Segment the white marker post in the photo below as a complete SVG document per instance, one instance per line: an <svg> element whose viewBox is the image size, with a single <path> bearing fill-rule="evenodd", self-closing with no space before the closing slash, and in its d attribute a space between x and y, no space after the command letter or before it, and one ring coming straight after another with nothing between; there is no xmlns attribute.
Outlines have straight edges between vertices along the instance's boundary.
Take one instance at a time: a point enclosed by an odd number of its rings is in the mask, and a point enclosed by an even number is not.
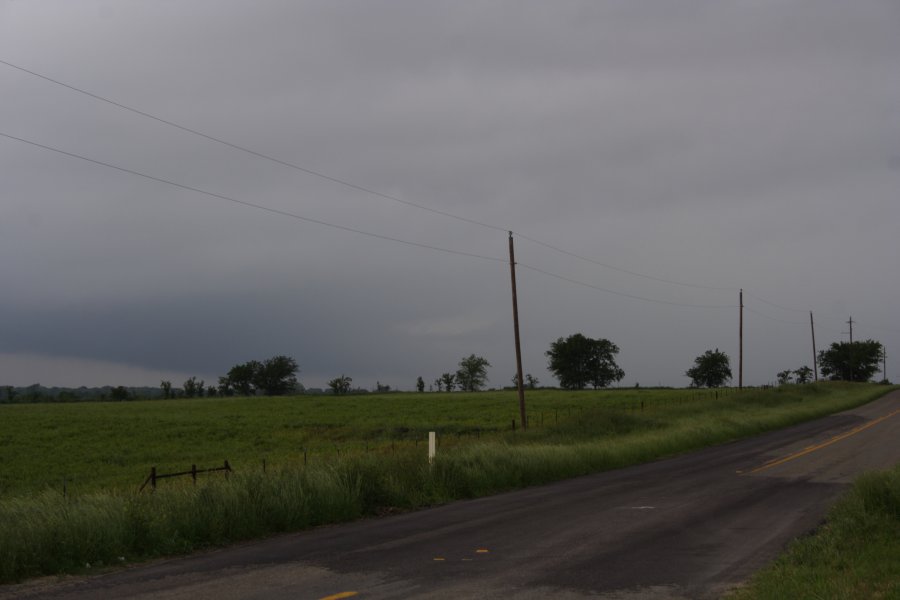
<svg viewBox="0 0 900 600"><path fill-rule="evenodd" d="M429 437L428 458L429 464L433 464L436 451L436 435L434 431L429 432Z"/></svg>

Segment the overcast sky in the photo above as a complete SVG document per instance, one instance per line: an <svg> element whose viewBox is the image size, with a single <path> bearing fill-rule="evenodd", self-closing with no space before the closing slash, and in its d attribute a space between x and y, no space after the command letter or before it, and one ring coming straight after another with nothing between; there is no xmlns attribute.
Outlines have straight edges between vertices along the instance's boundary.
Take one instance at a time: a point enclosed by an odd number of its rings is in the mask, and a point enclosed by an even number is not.
<svg viewBox="0 0 900 600"><path fill-rule="evenodd" d="M191 374L210 382L237 363L285 353L298 359L301 383L314 388L343 373L359 386L413 389L417 375L430 382L473 352L490 360L490 386L508 385L515 370L507 230L515 231L524 367L544 384L553 384L544 354L553 340L578 332L616 342L625 385L688 385L684 372L701 352L717 347L730 355L737 380L739 291L744 288L744 384L766 384L780 371L813 364L808 311L815 313L817 347L845 339L851 314L855 339L876 338L888 348L888 377L900 379L900 276L900 4L894 0L696 0L545 2L50 1L0 0L0 61L0 82L0 385L157 385L163 377L179 385ZM345 183L337 182L235 149L85 95L61 83ZM37 147L10 136L202 191L194 191Z"/></svg>

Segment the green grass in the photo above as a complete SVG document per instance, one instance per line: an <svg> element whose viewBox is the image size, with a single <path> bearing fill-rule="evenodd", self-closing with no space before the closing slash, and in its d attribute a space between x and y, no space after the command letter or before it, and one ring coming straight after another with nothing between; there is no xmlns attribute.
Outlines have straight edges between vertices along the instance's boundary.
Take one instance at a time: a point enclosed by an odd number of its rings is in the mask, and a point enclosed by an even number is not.
<svg viewBox="0 0 900 600"><path fill-rule="evenodd" d="M859 405L887 392L888 387L858 384L819 384L760 391L615 390L571 393L543 390L527 395L531 426L527 433L510 429L519 407L513 392L469 394L402 394L373 396L223 399L94 404L0 406L0 581L15 581L32 575L70 572L79 568L179 553L275 533L488 494L642 462L744 437ZM187 479L162 481L156 494L135 494L152 464L162 472L220 464L224 458L231 462L236 474L203 477L196 487ZM428 467L422 440L429 429L439 431L441 443L435 467ZM67 498L60 493L62 477L69 481ZM262 458L266 457L269 469L262 473Z"/></svg>
<svg viewBox="0 0 900 600"><path fill-rule="evenodd" d="M781 599L895 599L900 598L900 465L890 471L869 473L859 478L850 492L833 507L824 526L814 535L795 541L775 563L755 576L748 586L733 594L733 600Z"/></svg>

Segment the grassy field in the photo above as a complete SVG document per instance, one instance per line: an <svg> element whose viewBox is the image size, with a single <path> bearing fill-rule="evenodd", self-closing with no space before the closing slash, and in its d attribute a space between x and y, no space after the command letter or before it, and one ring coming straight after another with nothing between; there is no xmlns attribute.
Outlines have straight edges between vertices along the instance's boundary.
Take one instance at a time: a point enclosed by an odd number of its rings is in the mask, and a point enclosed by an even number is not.
<svg viewBox="0 0 900 600"><path fill-rule="evenodd" d="M857 480L852 490L830 511L826 524L814 535L795 541L786 553L772 565L755 576L748 586L733 594L733 600L773 600L785 598L826 600L871 599L900 599L900 465L891 471L866 474Z"/></svg>
<svg viewBox="0 0 900 600"><path fill-rule="evenodd" d="M227 461L238 471L262 470L262 460L273 468L302 465L304 460L318 462L349 453L398 451L425 441L428 431L436 431L443 448L496 439L513 444L541 441L571 442L576 439L592 439L602 433L624 433L673 424L698 412L713 414L739 407L736 390L623 390L580 391L536 390L526 395L531 431L522 435L515 392L451 393L232 398L101 403L0 405L0 498L50 489L62 490L64 480L69 492L84 492L115 487L138 487L153 465L163 472L182 471L194 464L211 467ZM593 419L599 413L619 416L598 430L579 427L586 413ZM747 408L760 404L755 392L746 391ZM515 435L512 431L512 420L518 421Z"/></svg>
<svg viewBox="0 0 900 600"><path fill-rule="evenodd" d="M112 563L179 553L274 533L477 496L643 462L763 432L859 405L889 391L885 386L825 383L765 390L698 392L686 390L613 390L570 393L548 390L527 395L531 426L527 433L510 425L519 412L514 392L466 394L403 394L336 397L248 398L117 403L0 406L0 582ZM227 458L236 470L232 477L208 476L195 487L185 480L162 482L156 494L135 493L153 464L162 472L218 465ZM428 430L439 431L441 443L435 466L428 466L422 441ZM63 477L67 482L67 496L61 494Z"/></svg>

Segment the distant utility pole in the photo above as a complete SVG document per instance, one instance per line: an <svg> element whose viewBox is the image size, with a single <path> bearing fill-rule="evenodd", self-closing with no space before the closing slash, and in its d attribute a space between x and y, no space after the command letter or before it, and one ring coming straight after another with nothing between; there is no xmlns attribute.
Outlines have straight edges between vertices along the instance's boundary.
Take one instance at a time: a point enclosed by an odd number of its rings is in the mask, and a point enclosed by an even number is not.
<svg viewBox="0 0 900 600"><path fill-rule="evenodd" d="M743 377L743 307L744 309L743 300L743 291L741 288L739 298L740 311L739 326L739 389L742 389Z"/></svg>
<svg viewBox="0 0 900 600"><path fill-rule="evenodd" d="M513 312L517 375L517 387L520 409L521 425L523 430L527 430L527 421L525 401L524 385L520 338L519 320L517 300L517 294L515 262L513 232L509 231L509 248L511 281Z"/></svg>
<svg viewBox="0 0 900 600"><path fill-rule="evenodd" d="M850 341L849 351L850 367L849 380L852 381L854 380L854 368L855 366L853 345L853 320L851 315L847 323L849 324L849 343Z"/></svg>
<svg viewBox="0 0 900 600"><path fill-rule="evenodd" d="M810 311L810 319L812 338L813 361L814 367L814 373L815 381L818 381L817 356L816 350L815 333L813 317L813 313L814 312Z"/></svg>

